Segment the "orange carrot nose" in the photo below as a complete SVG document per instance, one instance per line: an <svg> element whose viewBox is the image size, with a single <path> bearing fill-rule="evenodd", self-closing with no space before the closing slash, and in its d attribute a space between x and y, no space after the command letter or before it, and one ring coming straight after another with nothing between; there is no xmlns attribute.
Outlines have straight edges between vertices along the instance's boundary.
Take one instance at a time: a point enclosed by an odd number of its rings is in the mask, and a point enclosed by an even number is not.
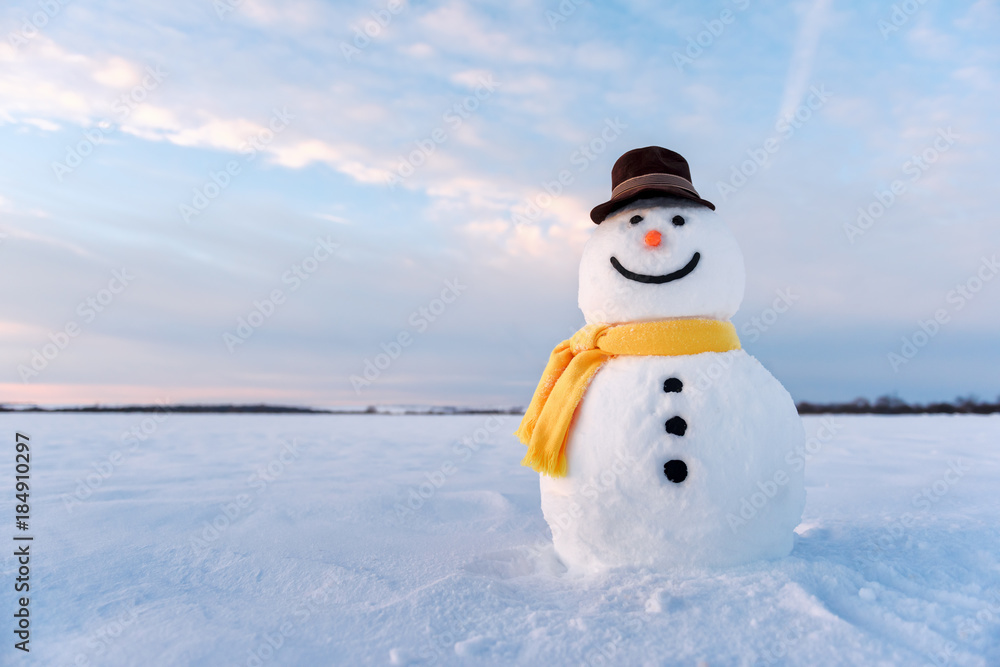
<svg viewBox="0 0 1000 667"><path fill-rule="evenodd" d="M662 237L661 233L655 230L651 230L645 235L644 240L646 245L651 247L655 247L660 245Z"/></svg>

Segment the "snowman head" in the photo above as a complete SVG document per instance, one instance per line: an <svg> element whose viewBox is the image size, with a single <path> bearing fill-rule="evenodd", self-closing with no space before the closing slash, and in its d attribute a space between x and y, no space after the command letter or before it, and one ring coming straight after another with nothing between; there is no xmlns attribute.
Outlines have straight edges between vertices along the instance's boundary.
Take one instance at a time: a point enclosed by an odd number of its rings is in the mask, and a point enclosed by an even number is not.
<svg viewBox="0 0 1000 667"><path fill-rule="evenodd" d="M706 206L677 197L657 197L634 200L603 219L585 246L580 266L580 282L578 302L588 324L624 322L696 317L727 320L735 314L743 298L745 282L744 260L735 238L720 216Z"/></svg>

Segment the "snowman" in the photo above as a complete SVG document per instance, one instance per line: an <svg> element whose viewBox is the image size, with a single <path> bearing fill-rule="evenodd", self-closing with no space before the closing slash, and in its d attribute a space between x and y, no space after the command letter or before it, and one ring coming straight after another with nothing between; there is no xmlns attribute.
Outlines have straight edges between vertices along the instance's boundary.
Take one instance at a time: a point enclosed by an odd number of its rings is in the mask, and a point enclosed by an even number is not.
<svg viewBox="0 0 1000 667"><path fill-rule="evenodd" d="M612 168L612 198L590 212L597 228L585 247L580 266L579 304L588 325L555 348L517 434L529 449L523 463L540 472L542 512L552 531L555 551L570 570L592 572L623 566L658 569L684 567L721 567L789 555L805 501L802 468L790 464L806 437L789 392L753 357L743 351L731 319L744 297L744 260L734 236L709 202L700 197L692 184L688 164L680 154L656 146L626 152Z"/></svg>

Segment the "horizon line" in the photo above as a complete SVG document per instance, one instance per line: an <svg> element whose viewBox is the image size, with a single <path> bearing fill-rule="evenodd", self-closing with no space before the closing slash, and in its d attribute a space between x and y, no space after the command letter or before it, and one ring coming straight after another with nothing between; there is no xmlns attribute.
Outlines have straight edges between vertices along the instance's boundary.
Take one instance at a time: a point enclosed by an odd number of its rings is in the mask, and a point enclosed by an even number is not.
<svg viewBox="0 0 1000 667"><path fill-rule="evenodd" d="M328 414L351 415L522 415L526 409L520 406L473 407L469 406L412 404L375 404L364 406L315 407L295 405L285 405L257 402L253 403L226 403L88 404L43 405L28 403L0 403L0 413L138 413L159 412L189 414ZM800 401L795 404L799 414L985 414L1000 413L1000 396L995 403L977 401L974 397L958 397L952 401L937 401L926 403L908 403L894 396L881 396L874 401L861 397L848 402L817 403L808 401Z"/></svg>

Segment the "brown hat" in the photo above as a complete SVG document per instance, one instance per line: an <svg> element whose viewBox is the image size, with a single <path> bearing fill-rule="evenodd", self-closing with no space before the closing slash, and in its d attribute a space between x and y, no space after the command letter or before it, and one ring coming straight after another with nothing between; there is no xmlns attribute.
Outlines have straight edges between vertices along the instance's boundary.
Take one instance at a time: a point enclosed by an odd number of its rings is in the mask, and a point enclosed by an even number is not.
<svg viewBox="0 0 1000 667"><path fill-rule="evenodd" d="M612 195L610 200L595 207L590 214L593 221L598 225L611 213L639 199L664 195L688 199L715 210L714 204L701 198L693 186L687 161L679 153L656 146L629 150L617 160L612 169Z"/></svg>

